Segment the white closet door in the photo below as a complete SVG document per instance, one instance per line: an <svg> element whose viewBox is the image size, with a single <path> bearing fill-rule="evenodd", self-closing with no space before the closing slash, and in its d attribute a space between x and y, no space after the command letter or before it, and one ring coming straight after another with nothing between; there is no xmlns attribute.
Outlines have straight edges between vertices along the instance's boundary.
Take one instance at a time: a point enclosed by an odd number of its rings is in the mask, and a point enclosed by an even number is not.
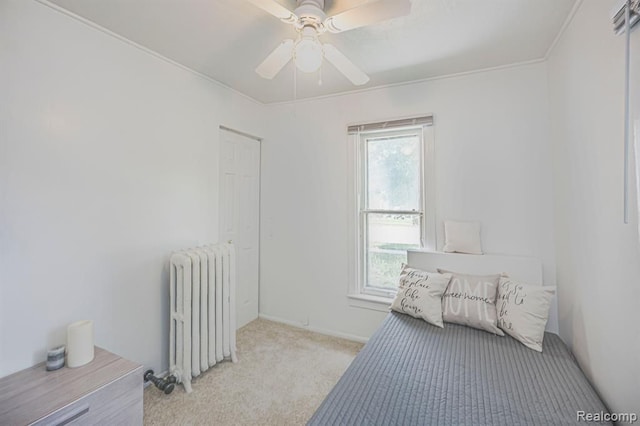
<svg viewBox="0 0 640 426"><path fill-rule="evenodd" d="M232 241L236 247L237 257L237 279L236 300L237 324L238 328L257 318L259 306L259 217L260 161L260 141L233 132L220 129L220 136L220 238L221 242Z"/></svg>

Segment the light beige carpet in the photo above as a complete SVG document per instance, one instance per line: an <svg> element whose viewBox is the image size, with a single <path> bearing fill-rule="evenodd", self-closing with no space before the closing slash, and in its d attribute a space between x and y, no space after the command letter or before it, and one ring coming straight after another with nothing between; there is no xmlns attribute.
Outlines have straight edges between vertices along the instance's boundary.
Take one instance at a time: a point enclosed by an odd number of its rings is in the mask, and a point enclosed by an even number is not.
<svg viewBox="0 0 640 426"><path fill-rule="evenodd" d="M258 319L240 329L237 334L238 364L227 361L218 364L195 380L192 394L186 394L181 384L168 396L152 386L147 387L144 393L144 425L300 425L305 424L362 347L361 343L330 337L274 322Z"/></svg>

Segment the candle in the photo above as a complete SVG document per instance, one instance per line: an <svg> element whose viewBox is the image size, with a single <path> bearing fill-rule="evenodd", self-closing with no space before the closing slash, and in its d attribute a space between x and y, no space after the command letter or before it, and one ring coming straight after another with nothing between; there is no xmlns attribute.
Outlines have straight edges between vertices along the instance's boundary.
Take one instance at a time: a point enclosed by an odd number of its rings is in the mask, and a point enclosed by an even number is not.
<svg viewBox="0 0 640 426"><path fill-rule="evenodd" d="M94 356L93 321L87 320L74 322L67 327L67 366L72 368L79 367L88 363L93 360Z"/></svg>

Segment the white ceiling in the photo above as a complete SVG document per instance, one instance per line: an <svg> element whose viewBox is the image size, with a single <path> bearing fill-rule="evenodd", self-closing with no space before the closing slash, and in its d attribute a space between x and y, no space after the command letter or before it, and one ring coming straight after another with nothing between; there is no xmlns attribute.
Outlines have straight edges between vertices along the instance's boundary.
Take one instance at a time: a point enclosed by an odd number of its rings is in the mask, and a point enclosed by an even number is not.
<svg viewBox="0 0 640 426"><path fill-rule="evenodd" d="M296 98L313 97L505 65L543 58L569 14L576 0L412 0L412 12L408 16L339 34L324 34L320 41L332 43L372 78L365 86L355 87L329 64L322 67L322 86L318 85L318 75L298 73ZM244 0L49 0L56 4L107 29L264 103L292 100L294 96L294 67L291 62L272 80L261 79L253 70L284 38L294 38L296 30ZM326 0L325 10L331 15L358 5L367 0ZM296 0L277 0L293 11Z"/></svg>

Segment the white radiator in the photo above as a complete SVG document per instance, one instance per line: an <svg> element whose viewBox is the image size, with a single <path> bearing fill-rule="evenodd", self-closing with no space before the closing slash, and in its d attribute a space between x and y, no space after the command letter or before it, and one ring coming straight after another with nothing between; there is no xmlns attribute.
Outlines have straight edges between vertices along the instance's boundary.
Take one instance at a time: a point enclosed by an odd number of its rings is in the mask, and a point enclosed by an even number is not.
<svg viewBox="0 0 640 426"><path fill-rule="evenodd" d="M170 373L176 377L178 382L183 384L187 393L192 392L191 379L199 375L225 358L231 358L232 362L237 362L236 351L236 331L235 290L236 284L235 247L231 244L218 244L174 252L170 259Z"/></svg>

